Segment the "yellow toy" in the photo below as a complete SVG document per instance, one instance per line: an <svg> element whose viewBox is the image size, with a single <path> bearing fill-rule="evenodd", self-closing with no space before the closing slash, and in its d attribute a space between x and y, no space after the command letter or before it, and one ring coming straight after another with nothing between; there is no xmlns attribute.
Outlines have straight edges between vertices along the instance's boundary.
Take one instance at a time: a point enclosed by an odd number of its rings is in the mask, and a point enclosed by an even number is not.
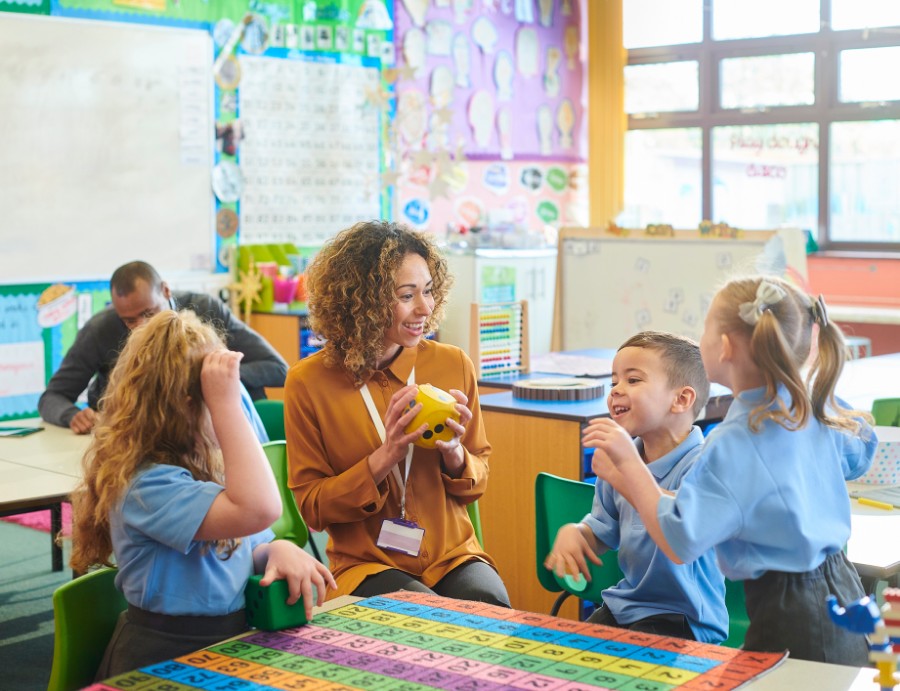
<svg viewBox="0 0 900 691"><path fill-rule="evenodd" d="M457 401L448 393L429 384L420 384L415 398L410 403L411 408L418 403L422 403L422 408L415 416L406 429L406 433L411 433L423 424L428 423L428 429L414 442L418 447L433 449L437 441L449 441L453 439L455 433L446 423L447 418L451 418L458 423L461 417L455 407Z"/></svg>

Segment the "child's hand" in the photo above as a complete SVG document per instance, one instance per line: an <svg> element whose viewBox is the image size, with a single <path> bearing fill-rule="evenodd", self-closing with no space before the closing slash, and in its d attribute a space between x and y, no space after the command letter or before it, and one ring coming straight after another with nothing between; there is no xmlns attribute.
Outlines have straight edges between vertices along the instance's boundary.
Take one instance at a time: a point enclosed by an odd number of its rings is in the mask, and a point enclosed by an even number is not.
<svg viewBox="0 0 900 691"><path fill-rule="evenodd" d="M435 447L441 452L445 469L452 476L456 476L461 472L465 459L460 439L465 433L467 424L472 420L472 411L467 407L468 398L462 391L450 388L449 392L457 401L455 407L460 416L459 423L448 417L445 422L446 426L454 431L454 437L448 441L435 441Z"/></svg>
<svg viewBox="0 0 900 691"><path fill-rule="evenodd" d="M629 463L635 462L642 463L640 456L630 434L616 422L609 418L598 418L590 421L582 433L582 446L601 450L611 463L620 469Z"/></svg>
<svg viewBox="0 0 900 691"><path fill-rule="evenodd" d="M545 568L554 572L559 578L563 578L566 574L575 575L579 573L583 575L587 581L590 581L589 568L586 559L599 566L602 565L602 561L588 543L582 528L582 524L571 523L563 526L559 529L552 549L544 561Z"/></svg>
<svg viewBox="0 0 900 691"><path fill-rule="evenodd" d="M293 605L302 595L307 619L312 620L312 610L315 603L320 606L324 603L327 587L336 588L336 584L329 570L321 563L295 544L287 540L276 540L268 545L268 556L263 577L259 585L266 586L279 579L286 579L290 595L286 604ZM314 604L312 591L312 586L316 587L316 600Z"/></svg>
<svg viewBox="0 0 900 691"><path fill-rule="evenodd" d="M204 401L210 409L220 402L240 403L240 363L244 353L220 349L206 355L203 361L201 372L201 387Z"/></svg>

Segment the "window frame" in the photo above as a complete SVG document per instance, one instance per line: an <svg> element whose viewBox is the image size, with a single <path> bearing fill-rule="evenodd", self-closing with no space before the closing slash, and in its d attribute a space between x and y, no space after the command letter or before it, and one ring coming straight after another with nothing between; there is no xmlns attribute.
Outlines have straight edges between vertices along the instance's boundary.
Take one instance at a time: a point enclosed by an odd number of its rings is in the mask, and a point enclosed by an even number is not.
<svg viewBox="0 0 900 691"><path fill-rule="evenodd" d="M712 219L712 184L711 131L716 126L765 125L800 123L815 123L819 129L818 206L817 243L821 251L900 252L900 243L833 241L830 236L829 200L830 184L830 124L834 122L900 119L900 101L857 103L840 103L838 99L840 50L900 46L900 25L873 29L835 31L830 29L830 0L820 0L821 29L818 33L714 41L712 37L712 2L705 2L703 10L703 39L701 43L628 49L627 66L686 60L698 61L699 89L699 106L697 111L687 112L644 113L628 115L627 130L696 127L702 132L701 192L702 200L702 218ZM806 52L815 53L814 87L815 101L813 105L785 106L743 109L720 109L719 66L721 59Z"/></svg>

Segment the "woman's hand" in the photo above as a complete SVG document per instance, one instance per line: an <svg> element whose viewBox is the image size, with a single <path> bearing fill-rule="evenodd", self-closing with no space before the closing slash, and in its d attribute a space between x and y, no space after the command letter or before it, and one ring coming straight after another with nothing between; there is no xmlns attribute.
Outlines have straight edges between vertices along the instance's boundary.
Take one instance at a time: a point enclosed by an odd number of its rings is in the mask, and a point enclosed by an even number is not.
<svg viewBox="0 0 900 691"><path fill-rule="evenodd" d="M582 574L587 581L591 580L587 560L599 566L603 563L595 552L595 550L589 543L585 533L586 525L579 523L570 523L561 527L558 532L551 551L547 556L544 562L545 568L554 572L558 578L562 578L567 574L573 575ZM598 541L594 538L595 545Z"/></svg>
<svg viewBox="0 0 900 691"><path fill-rule="evenodd" d="M277 580L283 579L287 581L289 593L287 604L292 606L302 595L307 620L312 621L312 611L314 604L321 606L324 602L327 588L337 588L336 583L331 573L325 566L295 544L287 540L276 540L267 545L267 556L263 576L259 585L266 586ZM316 597L314 601L312 589L314 585L316 589Z"/></svg>
<svg viewBox="0 0 900 691"><path fill-rule="evenodd" d="M473 417L471 410L467 407L468 398L462 391L450 388L449 392L457 401L455 407L460 417L459 423L448 417L445 422L446 426L454 432L454 437L448 441L436 441L435 446L442 455L443 465L446 473L452 477L460 477L465 461L461 438L465 433L466 427Z"/></svg>
<svg viewBox="0 0 900 691"><path fill-rule="evenodd" d="M418 428L410 433L406 433L406 428L415 416L421 410L422 405L417 403L410 408L410 404L414 399L418 390L415 385L407 385L394 394L390 400L384 422L385 432L385 439L382 445L368 457L371 472L376 483L381 482L393 468L406 458L409 445L418 439L427 428L427 424L423 424Z"/></svg>

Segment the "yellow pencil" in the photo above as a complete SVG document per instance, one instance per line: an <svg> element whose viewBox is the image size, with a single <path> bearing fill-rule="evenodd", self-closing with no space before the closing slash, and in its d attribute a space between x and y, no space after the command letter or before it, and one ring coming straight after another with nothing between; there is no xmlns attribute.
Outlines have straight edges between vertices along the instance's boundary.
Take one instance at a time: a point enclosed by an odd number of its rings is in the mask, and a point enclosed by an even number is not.
<svg viewBox="0 0 900 691"><path fill-rule="evenodd" d="M862 497L858 497L857 500L859 503L864 505L885 510L893 510L894 506L888 503Z"/></svg>

